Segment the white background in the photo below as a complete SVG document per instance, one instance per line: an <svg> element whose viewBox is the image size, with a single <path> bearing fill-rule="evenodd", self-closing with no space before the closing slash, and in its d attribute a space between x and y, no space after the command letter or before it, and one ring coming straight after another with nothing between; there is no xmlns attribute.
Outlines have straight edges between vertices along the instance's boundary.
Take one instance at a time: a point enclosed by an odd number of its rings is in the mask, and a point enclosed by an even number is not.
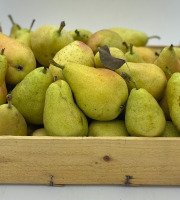
<svg viewBox="0 0 180 200"><path fill-rule="evenodd" d="M44 24L52 24L59 25L62 20L65 20L67 30L71 30L77 28L82 28L90 30L94 32L104 28L107 28L116 26L129 28L144 31L148 36L155 35L159 35L161 40L154 39L148 42L149 45L179 45L180 41L180 19L180 0L148 0L150 1L142 0L92 0L88 1L84 0L50 0L0 0L0 20L4 34L9 34L11 25L7 14L11 14L16 22L22 26L27 28L30 26L32 19L36 19L33 30ZM36 185L0 185L0 200L49 200L47 199L58 200L62 199L67 200L140 200L175 200L180 198L180 187L165 187L161 186L153 187L133 187L101 185L97 186L92 185L88 186L72 185L67 185L63 187L55 187Z"/></svg>

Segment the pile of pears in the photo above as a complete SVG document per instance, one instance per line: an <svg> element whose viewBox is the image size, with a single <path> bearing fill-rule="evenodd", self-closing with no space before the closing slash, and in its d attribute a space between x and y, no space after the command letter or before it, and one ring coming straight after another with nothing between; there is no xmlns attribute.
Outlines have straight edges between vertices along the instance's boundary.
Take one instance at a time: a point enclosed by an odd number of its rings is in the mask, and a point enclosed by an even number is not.
<svg viewBox="0 0 180 200"><path fill-rule="evenodd" d="M9 14L9 18L12 24L9 35L3 34L3 27L0 33L0 135L23 136L40 136L93 137L106 136L111 137L115 136L138 137L180 137L180 47L176 47L171 44L160 49L154 49L148 46L148 40L152 38L160 38L157 36L149 36L141 31L118 27L111 27L99 30L93 33L89 30L78 28L74 30L67 30L65 21L61 21L59 26L47 24L41 26L34 30L32 28L35 21L34 18L29 28L25 28L14 22L13 18Z"/></svg>

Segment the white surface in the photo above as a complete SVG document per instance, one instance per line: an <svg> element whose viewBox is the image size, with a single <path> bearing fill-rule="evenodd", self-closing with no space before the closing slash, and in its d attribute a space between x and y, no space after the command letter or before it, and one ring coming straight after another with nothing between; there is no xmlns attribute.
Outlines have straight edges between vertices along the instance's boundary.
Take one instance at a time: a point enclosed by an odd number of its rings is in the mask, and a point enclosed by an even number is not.
<svg viewBox="0 0 180 200"><path fill-rule="evenodd" d="M83 0L66 0L62 1L58 0L0 0L0 20L4 33L9 34L10 30L11 24L8 18L8 14L12 14L14 20L22 26L28 28L33 18L37 19L32 30L44 24L52 24L59 25L62 20L66 20L66 29L71 30L77 28L83 28L88 29L94 32L101 29L116 26L130 28L143 31L150 36L155 34L161 36L161 40L151 40L148 44L163 45L169 45L171 44L178 45L180 41L180 30L179 26L180 12L180 0L166 0L162 1L154 0L149 1L143 0L110 0L93 0L89 1ZM180 193L179 187L134 187L112 186L76 186L54 187L47 186L17 185L0 185L0 200L50 200L58 200L62 199L67 200L145 200L174 200L179 199Z"/></svg>

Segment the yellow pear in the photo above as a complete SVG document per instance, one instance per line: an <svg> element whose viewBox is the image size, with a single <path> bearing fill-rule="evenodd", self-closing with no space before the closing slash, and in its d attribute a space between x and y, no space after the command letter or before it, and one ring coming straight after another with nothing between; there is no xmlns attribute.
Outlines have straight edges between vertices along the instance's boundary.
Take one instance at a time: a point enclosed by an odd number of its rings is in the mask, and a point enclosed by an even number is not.
<svg viewBox="0 0 180 200"><path fill-rule="evenodd" d="M87 43L87 41L92 34L92 32L88 30L84 29L77 29L70 31L70 33L74 40L83 41L81 42Z"/></svg>
<svg viewBox="0 0 180 200"><path fill-rule="evenodd" d="M48 135L46 129L44 128L38 128L40 129L36 129L32 134L32 136L47 136Z"/></svg>
<svg viewBox="0 0 180 200"><path fill-rule="evenodd" d="M167 84L167 80L165 75L163 71L157 66L155 64L147 63L136 63L128 62L126 63L118 69L117 68L116 72L121 75L122 72L125 72L131 76L138 86L138 87L146 89L155 99L160 100L162 97ZM127 82L129 89L130 90L135 87L133 83L131 82Z"/></svg>
<svg viewBox="0 0 180 200"><path fill-rule="evenodd" d="M14 39L9 37L6 35L2 33L0 33L0 49L6 48L5 49L4 55L7 57L8 65L8 66L6 74L6 83L10 84L15 85L21 81L26 75L34 69L36 68L36 60L34 55L32 51L29 47L22 43Z"/></svg>
<svg viewBox="0 0 180 200"><path fill-rule="evenodd" d="M16 107L11 104L12 95L7 95L7 98L8 104L4 104L0 105L0 135L5 135L22 136L26 136L27 134L27 125L25 120L21 113L18 111Z"/></svg>
<svg viewBox="0 0 180 200"><path fill-rule="evenodd" d="M98 121L94 120L90 123L89 127L88 136L98 137L105 136L129 136L129 135L126 128L125 123L123 120L115 119L116 120L106 121Z"/></svg>
<svg viewBox="0 0 180 200"><path fill-rule="evenodd" d="M133 88L130 93L126 106L125 115L125 122L128 133L132 136L140 136L149 137L160 136L163 132L165 128L166 120L163 112L161 108L158 103L152 95L146 90L142 88L138 89L137 88Z"/></svg>
<svg viewBox="0 0 180 200"><path fill-rule="evenodd" d="M122 111L121 107L125 104L128 97L128 90L127 85L123 78L113 71L108 69L102 68L95 68L71 62L67 63L63 66L61 66L57 63L52 60L51 63L62 69L63 75L70 86L74 95L77 104L82 111L90 118L103 121L115 119Z"/></svg>

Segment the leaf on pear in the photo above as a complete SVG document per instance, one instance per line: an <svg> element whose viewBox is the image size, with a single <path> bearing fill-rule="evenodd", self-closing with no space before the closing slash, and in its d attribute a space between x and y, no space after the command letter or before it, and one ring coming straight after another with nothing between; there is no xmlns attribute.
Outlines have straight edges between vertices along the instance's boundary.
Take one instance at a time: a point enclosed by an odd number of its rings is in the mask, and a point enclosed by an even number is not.
<svg viewBox="0 0 180 200"><path fill-rule="evenodd" d="M108 68L108 69L115 70L119 69L125 62L125 60L118 58L114 58L116 57L111 56L110 51L107 45L102 46L100 49L99 47L99 51L100 59L104 66Z"/></svg>

